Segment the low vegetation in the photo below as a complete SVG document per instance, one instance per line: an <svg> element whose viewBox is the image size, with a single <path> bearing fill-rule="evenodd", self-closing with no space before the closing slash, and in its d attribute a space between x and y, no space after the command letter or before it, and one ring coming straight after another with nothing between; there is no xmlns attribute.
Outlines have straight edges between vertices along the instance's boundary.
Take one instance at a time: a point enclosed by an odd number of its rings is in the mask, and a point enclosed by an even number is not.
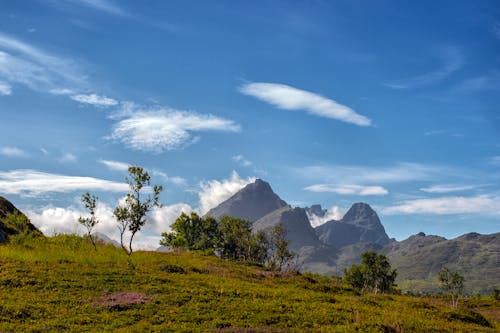
<svg viewBox="0 0 500 333"><path fill-rule="evenodd" d="M97 252L86 237L59 235L54 237L35 237L16 244L12 242L0 245L0 332L52 332L56 331L79 332L211 332L468 332L494 332L500 329L500 302L491 296L463 299L456 310L449 308L447 297L419 297L389 294L360 293L339 278L289 271L270 271L254 265L245 265L198 251L177 251L166 253L135 251L131 257L135 270L128 265L128 256L119 248L97 242Z"/></svg>

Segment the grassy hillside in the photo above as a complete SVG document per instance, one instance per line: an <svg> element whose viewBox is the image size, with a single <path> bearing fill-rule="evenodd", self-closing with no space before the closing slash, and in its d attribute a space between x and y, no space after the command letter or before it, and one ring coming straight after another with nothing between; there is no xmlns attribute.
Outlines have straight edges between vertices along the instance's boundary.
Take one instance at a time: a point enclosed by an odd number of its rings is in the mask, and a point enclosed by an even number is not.
<svg viewBox="0 0 500 333"><path fill-rule="evenodd" d="M309 274L263 272L259 267L245 266L198 253L164 253L138 252L133 254L134 270L127 263L126 257L117 247L101 245L96 253L88 242L76 236L59 236L51 238L38 238L30 240L28 245L0 244L0 332L43 332L50 331L183 332L209 331L232 332L452 332L494 332L500 328L500 302L487 298L463 300L459 310L451 310L442 298L422 298L393 295L361 295L342 285L338 279L331 279Z"/></svg>

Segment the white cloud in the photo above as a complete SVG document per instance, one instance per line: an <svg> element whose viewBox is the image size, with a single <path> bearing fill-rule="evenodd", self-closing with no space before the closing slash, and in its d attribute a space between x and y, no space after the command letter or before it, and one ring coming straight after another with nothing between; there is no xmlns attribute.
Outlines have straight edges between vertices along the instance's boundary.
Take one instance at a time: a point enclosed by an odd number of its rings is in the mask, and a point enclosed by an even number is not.
<svg viewBox="0 0 500 333"><path fill-rule="evenodd" d="M210 115L199 114L194 112L160 108L155 110L147 111L138 109L137 111L116 123L113 127L113 131L109 138L118 141L135 150L148 151L159 153L166 151L180 149L196 141L199 138L193 137L193 133L207 131L239 132L240 126L230 120Z"/></svg>
<svg viewBox="0 0 500 333"><path fill-rule="evenodd" d="M66 153L57 160L61 163L76 163L77 161L77 157L74 155L70 153Z"/></svg>
<svg viewBox="0 0 500 333"><path fill-rule="evenodd" d="M95 190L117 192L125 192L129 189L127 184L110 181L91 177L69 176L42 172L34 170L14 170L5 172L0 171L0 192L7 194L19 194L36 195L48 192L66 192L88 190Z"/></svg>
<svg viewBox="0 0 500 333"><path fill-rule="evenodd" d="M332 220L341 220L344 215L346 211L345 209L339 207L334 205L334 206L327 210L326 214L322 217L318 216L314 214L307 214L311 225L312 227L316 227L325 223Z"/></svg>
<svg viewBox="0 0 500 333"><path fill-rule="evenodd" d="M432 166L415 163L398 163L392 166L379 167L338 165L316 165L293 168L293 171L305 179L321 179L322 182L335 182L342 178L342 182L355 184L358 183L389 183L404 182L418 180L431 180L437 177L442 177L443 174L451 175L455 172L448 168L437 166Z"/></svg>
<svg viewBox="0 0 500 333"><path fill-rule="evenodd" d="M179 203L171 205L159 207L154 209L151 219L152 227L157 233L168 232L170 231L170 226L177 218L182 213L190 214L193 210L190 205L183 203Z"/></svg>
<svg viewBox="0 0 500 333"><path fill-rule="evenodd" d="M6 82L0 81L0 95L7 96L12 94L12 87L8 84Z"/></svg>
<svg viewBox="0 0 500 333"><path fill-rule="evenodd" d="M70 96L71 99L83 104L87 104L92 105L98 107L108 107L117 105L119 103L115 99L109 98L105 96L101 96L96 94L76 94L78 95L74 95Z"/></svg>
<svg viewBox="0 0 500 333"><path fill-rule="evenodd" d="M10 87L14 84L20 84L34 90L47 92L65 87L81 87L86 85L86 77L81 71L75 61L55 56L8 35L0 32L0 78Z"/></svg>
<svg viewBox="0 0 500 333"><path fill-rule="evenodd" d="M433 84L443 80L462 67L464 62L462 53L458 48L449 46L440 48L437 53L444 63L440 69L420 75L408 78L387 82L383 84L386 86L395 89L407 89L422 86Z"/></svg>
<svg viewBox="0 0 500 333"><path fill-rule="evenodd" d="M372 186L350 185L346 185L324 184L316 184L307 187L304 189L313 192L327 192L340 194L345 195L356 195L360 196L377 195L385 195L389 193L388 190L381 186Z"/></svg>
<svg viewBox="0 0 500 333"><path fill-rule="evenodd" d="M175 177L169 177L168 181L176 185L180 185L178 186L184 185L188 182L187 181L185 178L177 176L173 176Z"/></svg>
<svg viewBox="0 0 500 333"><path fill-rule="evenodd" d="M70 95L76 93L72 90L67 88L55 88L50 90L49 89L49 93L53 94L54 95Z"/></svg>
<svg viewBox="0 0 500 333"><path fill-rule="evenodd" d="M457 192L461 191L470 190L475 188L478 186L466 185L461 185L463 186L457 185L435 185L424 188L419 189L424 192L431 193L444 193Z"/></svg>
<svg viewBox="0 0 500 333"><path fill-rule="evenodd" d="M103 164L108 168L111 170L120 171L128 171L130 164L122 162L115 161L109 160L100 159L99 162Z"/></svg>
<svg viewBox="0 0 500 333"><path fill-rule="evenodd" d="M39 210L26 210L26 214L34 224L46 235L52 235L56 233L72 233L83 234L87 231L78 223L78 217L89 215L83 208L76 208L71 206L66 208L45 206ZM182 203L166 206L153 209L143 229L135 235L133 246L136 249L140 249L153 250L159 247L159 242L162 232L170 231L170 226L182 212L189 213L193 210L189 205ZM98 203L96 211L96 215L99 222L93 231L102 233L114 240L119 242L119 234L116 220L113 214L113 207L102 203Z"/></svg>
<svg viewBox="0 0 500 333"><path fill-rule="evenodd" d="M247 167L252 165L253 163L245 158L243 155L239 154L232 157L232 160L241 165L242 166Z"/></svg>
<svg viewBox="0 0 500 333"><path fill-rule="evenodd" d="M239 177L237 173L233 171L230 178L220 181L216 180L212 180L200 184L201 190L199 193L199 210L201 214L204 214L221 203L229 198L248 184L255 181L254 177L244 179Z"/></svg>
<svg viewBox="0 0 500 333"><path fill-rule="evenodd" d="M500 198L488 196L464 197L455 196L453 197L446 197L423 199L407 200L401 204L387 207L382 209L383 213L388 215L397 214L435 214L442 215L457 214L500 215Z"/></svg>
<svg viewBox="0 0 500 333"><path fill-rule="evenodd" d="M27 157L28 155L26 152L16 147L1 147L0 150L0 154L11 157Z"/></svg>
<svg viewBox="0 0 500 333"><path fill-rule="evenodd" d="M285 110L304 110L311 114L323 117L334 119L361 126L371 126L371 120L366 117L359 114L347 106L340 104L333 100L311 92L295 88L284 84L268 83L249 83L240 87L240 91L244 94L251 96Z"/></svg>
<svg viewBox="0 0 500 333"><path fill-rule="evenodd" d="M49 153L49 151L43 148L40 148L40 150L44 155L48 155Z"/></svg>

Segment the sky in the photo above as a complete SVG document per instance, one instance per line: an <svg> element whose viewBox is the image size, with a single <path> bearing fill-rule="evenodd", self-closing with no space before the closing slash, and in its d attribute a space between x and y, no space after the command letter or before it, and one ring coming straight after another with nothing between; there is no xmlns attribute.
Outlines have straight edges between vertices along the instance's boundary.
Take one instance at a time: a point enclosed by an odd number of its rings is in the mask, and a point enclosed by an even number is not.
<svg viewBox="0 0 500 333"><path fill-rule="evenodd" d="M153 211L144 230L136 238L140 247L156 248L160 235L182 211L204 213L258 177L267 181L278 195L293 206L305 207L317 203L330 210L327 216L339 219L354 202L368 202L378 213L389 236L401 240L419 232L453 238L467 232L491 233L500 232L500 4L496 1L380 1L194 1L28 0L0 2L0 193L25 212L44 233L81 232L76 219L85 212L80 196L88 191L99 196L100 231L115 238L117 230L112 211L128 190L125 180L128 165L141 165L150 173L153 184L163 184L162 207Z"/></svg>

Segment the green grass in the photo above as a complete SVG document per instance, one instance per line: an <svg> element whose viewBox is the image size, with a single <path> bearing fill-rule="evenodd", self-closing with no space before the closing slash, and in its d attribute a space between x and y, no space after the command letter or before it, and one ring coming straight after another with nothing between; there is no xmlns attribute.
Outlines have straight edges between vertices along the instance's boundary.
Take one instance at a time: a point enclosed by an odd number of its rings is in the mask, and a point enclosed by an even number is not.
<svg viewBox="0 0 500 333"><path fill-rule="evenodd" d="M132 255L135 270L130 267L121 249L100 245L96 253L86 240L77 236L60 236L30 240L28 245L0 244L0 332L103 332L107 331L130 332L355 332L493 332L499 329L500 302L485 298L462 300L460 310L451 310L444 299L389 295L361 295L343 285L338 279L309 274L267 272L258 267L241 265L198 253L169 253L137 252ZM107 307L95 304L101 297L118 292L135 292L150 295L150 302L136 305Z"/></svg>

